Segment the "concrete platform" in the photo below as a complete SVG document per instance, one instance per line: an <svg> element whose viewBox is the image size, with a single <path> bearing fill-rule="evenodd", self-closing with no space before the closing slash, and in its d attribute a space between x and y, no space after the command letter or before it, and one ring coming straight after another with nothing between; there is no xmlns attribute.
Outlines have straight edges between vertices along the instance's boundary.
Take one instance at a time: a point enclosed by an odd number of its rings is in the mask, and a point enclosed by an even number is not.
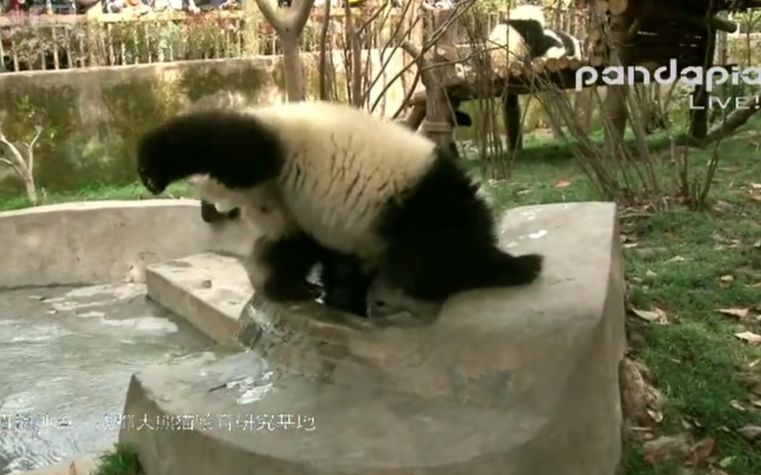
<svg viewBox="0 0 761 475"><path fill-rule="evenodd" d="M237 346L238 319L253 290L243 266L236 257L224 255L213 252L206 252L147 266L145 275L148 297L186 319L196 328L211 338L216 342L226 346Z"/></svg>
<svg viewBox="0 0 761 475"><path fill-rule="evenodd" d="M252 351L229 357L149 369L132 377L124 412L140 425L124 427L119 439L134 446L148 475L205 475L209 473L255 473L259 475L463 475L613 475L621 455L621 418L618 367L624 352L624 279L615 205L607 203L571 203L518 208L507 213L500 226L501 244L516 253L540 252L546 255L546 269L537 283L520 288L485 289L461 293L446 301L436 321L401 327L318 310L316 304L276 306L255 298L243 308L241 339Z"/></svg>
<svg viewBox="0 0 761 475"><path fill-rule="evenodd" d="M114 282L142 282L144 269L148 265L204 251L220 251L241 254L248 253L256 238L248 227L237 221L209 225L200 218L200 201L187 199L154 199L126 201L117 200L76 202L39 206L20 210L0 212L0 248L14 250L5 254L0 271L0 288L54 285L81 285Z"/></svg>

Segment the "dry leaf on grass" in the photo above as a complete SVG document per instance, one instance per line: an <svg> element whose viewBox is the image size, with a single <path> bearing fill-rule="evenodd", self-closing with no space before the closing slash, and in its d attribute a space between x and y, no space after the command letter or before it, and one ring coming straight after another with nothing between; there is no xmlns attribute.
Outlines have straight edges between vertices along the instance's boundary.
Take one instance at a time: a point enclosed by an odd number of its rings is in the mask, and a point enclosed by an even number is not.
<svg viewBox="0 0 761 475"><path fill-rule="evenodd" d="M747 342L751 344L757 345L761 344L761 335L748 331L744 332L734 334L737 338Z"/></svg>
<svg viewBox="0 0 761 475"><path fill-rule="evenodd" d="M761 426L747 425L737 430L743 437L749 440L756 440L761 438Z"/></svg>
<svg viewBox="0 0 761 475"><path fill-rule="evenodd" d="M681 256L676 256L666 261L666 263L677 262L683 262L687 259Z"/></svg>
<svg viewBox="0 0 761 475"><path fill-rule="evenodd" d="M722 282L729 283L733 282L735 279L733 275L729 274L719 277Z"/></svg>
<svg viewBox="0 0 761 475"><path fill-rule="evenodd" d="M742 319L748 316L750 308L724 308L722 309L717 309L718 312L726 315L736 317Z"/></svg>
<svg viewBox="0 0 761 475"><path fill-rule="evenodd" d="M643 445L643 458L646 463L653 465L661 463L668 460L680 459L689 454L691 449L689 437L686 433L675 436L662 436L652 440L646 441Z"/></svg>
<svg viewBox="0 0 761 475"><path fill-rule="evenodd" d="M655 423L659 423L663 421L664 417L663 413L660 411L650 409L646 409L646 411L649 416Z"/></svg>
<svg viewBox="0 0 761 475"><path fill-rule="evenodd" d="M693 461L695 465L701 465L713 454L715 447L715 443L714 439L710 437L705 438L700 440L693 446L691 450L693 457Z"/></svg>
<svg viewBox="0 0 761 475"><path fill-rule="evenodd" d="M558 189L562 189L566 188L571 185L571 182L567 180L558 180L554 185L555 188Z"/></svg>
<svg viewBox="0 0 761 475"><path fill-rule="evenodd" d="M662 324L668 324L667 313L661 309L660 309L656 307L652 310L643 310L632 308L632 312L637 316L645 321L654 322Z"/></svg>

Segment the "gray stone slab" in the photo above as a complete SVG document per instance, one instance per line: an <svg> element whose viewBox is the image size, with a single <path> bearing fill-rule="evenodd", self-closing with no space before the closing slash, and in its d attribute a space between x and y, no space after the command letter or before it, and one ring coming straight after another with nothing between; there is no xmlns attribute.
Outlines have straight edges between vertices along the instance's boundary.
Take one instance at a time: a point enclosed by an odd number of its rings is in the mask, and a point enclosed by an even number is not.
<svg viewBox="0 0 761 475"><path fill-rule="evenodd" d="M143 371L132 379L124 412L137 418L194 414L233 415L233 420L248 414L290 414L314 418L315 430L176 430L137 430L126 426L120 439L135 444L148 475L191 475L213 473L372 475L378 474L613 475L621 452L621 423L618 366L624 351L624 294L623 271L615 206L607 203L570 203L519 208L508 212L499 227L502 246L517 253L540 252L546 255L546 270L536 283L521 288L485 289L461 293L445 302L437 319L406 326L390 326L325 311L313 303L279 307L254 298L243 313L242 339L253 351L212 362ZM223 383L240 381L229 388Z"/></svg>
<svg viewBox="0 0 761 475"><path fill-rule="evenodd" d="M14 250L6 253L0 271L0 288L53 285L77 285L122 282L143 282L144 266L190 254L206 251L220 251L242 254L249 252L256 237L248 227L239 222L228 222L209 225L200 218L200 201L185 199L157 199L151 200L76 202L41 206L12 211L0 212L0 248Z"/></svg>
<svg viewBox="0 0 761 475"><path fill-rule="evenodd" d="M253 290L244 269L238 258L211 252L205 252L151 265L146 268L146 284L149 297L158 303L186 319L196 328L220 344L237 347L238 319Z"/></svg>

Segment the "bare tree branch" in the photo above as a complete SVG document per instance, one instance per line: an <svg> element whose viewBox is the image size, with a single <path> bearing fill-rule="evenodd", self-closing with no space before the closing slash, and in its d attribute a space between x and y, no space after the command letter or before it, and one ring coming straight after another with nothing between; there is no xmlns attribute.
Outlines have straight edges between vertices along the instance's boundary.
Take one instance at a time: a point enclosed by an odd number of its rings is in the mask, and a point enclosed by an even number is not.
<svg viewBox="0 0 761 475"><path fill-rule="evenodd" d="M2 158L0 158L0 163L2 163L8 165L13 171L15 173L21 177L22 173L12 161Z"/></svg>
<svg viewBox="0 0 761 475"><path fill-rule="evenodd" d="M36 134L27 146L27 152L28 158L26 161L18 148L14 144L9 141L2 130L2 123L0 123L0 145L7 151L7 155L10 159L4 158L0 158L0 162L9 166L24 182L28 199L33 204L37 204L37 196L33 170L34 162L32 149L42 133L42 127L36 126Z"/></svg>
<svg viewBox="0 0 761 475"><path fill-rule="evenodd" d="M289 101L299 101L305 99L304 82L300 52L300 36L314 4L314 0L298 0L292 5L288 14L278 15L269 0L255 0L261 12L274 29L280 41L283 55L283 65L285 73L287 97Z"/></svg>
<svg viewBox="0 0 761 475"><path fill-rule="evenodd" d="M286 26L285 24L275 11L273 5L267 0L255 0L258 7L265 18L271 25L276 31L279 35L284 30Z"/></svg>
<svg viewBox="0 0 761 475"><path fill-rule="evenodd" d="M467 12L474 2L472 0L461 2L456 4L455 8L451 10L446 20L432 32L428 38L423 41L422 47L417 47L408 40L402 40L402 47L407 42L407 47L414 46L413 50L406 50L408 54L412 51L417 51L420 53L412 57L413 61L409 64L401 68L384 87L380 92L373 104L370 110L374 110L382 97L395 82L398 79L414 64L418 64L417 58L427 53L438 41L446 32L450 26L456 22L461 16ZM421 4L421 9L426 9L431 10L425 4ZM422 76L425 85L425 76ZM419 16L416 21L421 18ZM411 26L408 31L413 27Z"/></svg>
<svg viewBox="0 0 761 475"><path fill-rule="evenodd" d="M331 15L331 0L327 0L325 4L322 29L321 29L318 72L319 71L319 96L321 100L329 100L328 89L328 81L326 67L327 38L330 25L332 20Z"/></svg>
<svg viewBox="0 0 761 475"><path fill-rule="evenodd" d="M315 0L301 0L300 4L294 6L297 10L291 17L286 26L299 34L300 34L307 22Z"/></svg>
<svg viewBox="0 0 761 475"><path fill-rule="evenodd" d="M415 74L412 84L408 91L406 93L405 97L397 110L393 115L392 118L396 119L406 107L408 102L409 102L413 95L420 79L420 71L418 70Z"/></svg>
<svg viewBox="0 0 761 475"><path fill-rule="evenodd" d="M26 164L24 159L17 147L10 142L6 137L3 132L0 131L0 143L7 151L13 162L22 169L26 169Z"/></svg>
<svg viewBox="0 0 761 475"><path fill-rule="evenodd" d="M40 137L43 130L42 126L36 126L36 131L35 135L29 143L27 147L27 165L28 171L30 176L33 176L34 170L34 147L36 143Z"/></svg>

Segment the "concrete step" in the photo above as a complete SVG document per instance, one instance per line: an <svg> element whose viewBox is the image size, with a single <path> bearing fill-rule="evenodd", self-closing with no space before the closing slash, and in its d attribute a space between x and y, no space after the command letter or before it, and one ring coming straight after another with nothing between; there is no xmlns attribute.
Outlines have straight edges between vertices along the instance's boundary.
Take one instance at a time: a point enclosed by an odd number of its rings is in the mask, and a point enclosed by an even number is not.
<svg viewBox="0 0 761 475"><path fill-rule="evenodd" d="M151 265L146 268L146 282L148 296L156 302L184 318L196 328L216 342L225 346L239 347L236 337L239 315L254 291L242 265L237 258L212 252L205 252Z"/></svg>
<svg viewBox="0 0 761 475"><path fill-rule="evenodd" d="M219 330L224 324L208 315L226 315L224 321L242 325L251 351L151 368L133 375L127 395L120 441L135 447L146 475L193 475L254 473L261 475L612 475L621 461L621 413L618 369L625 350L624 273L615 203L564 203L517 208L505 214L498 227L501 245L518 255L537 251L545 255L545 270L535 283L522 287L479 289L451 296L435 320L403 327L321 312L312 303L276 306L241 297L251 294L239 265L215 255L192 256L151 269L152 292L198 326Z"/></svg>
<svg viewBox="0 0 761 475"><path fill-rule="evenodd" d="M140 447L141 453L152 455L141 458L143 468L148 475L202 474L355 475L460 475L464 473L503 474L527 473L507 470L527 463L526 448L546 421L535 414L461 405L451 401L430 401L408 394L357 385L349 386L278 372L252 351L223 358L152 368L136 375L131 382L126 403L128 417L122 433L122 441Z"/></svg>

